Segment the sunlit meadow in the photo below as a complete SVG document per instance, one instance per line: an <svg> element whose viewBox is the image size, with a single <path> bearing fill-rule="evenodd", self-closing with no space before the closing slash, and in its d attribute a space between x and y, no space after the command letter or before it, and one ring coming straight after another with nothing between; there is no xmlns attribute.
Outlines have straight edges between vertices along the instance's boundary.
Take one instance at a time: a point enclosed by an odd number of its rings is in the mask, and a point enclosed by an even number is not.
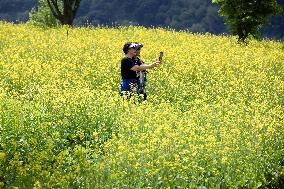
<svg viewBox="0 0 284 189"><path fill-rule="evenodd" d="M247 45L238 44L234 37L205 34L194 34L161 29L148 29L141 27L97 28L92 27L71 29L66 27L51 29L34 27L27 24L17 25L1 22L0 27L0 188L18 187L23 188L202 188L256 188L263 187L275 181L283 173L280 168L284 161L284 117L283 113L284 97L284 54L283 43L272 41L252 41ZM140 103L135 98L129 101L119 96L120 72L120 61L123 56L122 45L128 41L136 41L144 44L142 51L142 59L149 63L158 57L161 49L165 55L163 65L148 72L148 100Z"/></svg>

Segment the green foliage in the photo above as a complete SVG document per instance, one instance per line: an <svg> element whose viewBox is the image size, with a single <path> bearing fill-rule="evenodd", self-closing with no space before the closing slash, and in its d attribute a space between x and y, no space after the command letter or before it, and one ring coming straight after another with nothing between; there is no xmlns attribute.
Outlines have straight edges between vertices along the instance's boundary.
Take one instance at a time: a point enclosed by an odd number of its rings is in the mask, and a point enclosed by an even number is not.
<svg viewBox="0 0 284 189"><path fill-rule="evenodd" d="M54 27L60 25L60 23L53 15L48 5L46 0L39 0L39 6L37 10L34 8L33 7L29 14L29 19L30 23L41 26Z"/></svg>
<svg viewBox="0 0 284 189"><path fill-rule="evenodd" d="M220 15L226 17L226 23L228 24L233 35L238 35L239 41L243 41L251 35L256 38L260 37L259 36L259 31L260 27L267 23L269 16L279 13L281 9L276 0L269 0L265 1L261 0L212 0L213 3L217 3L221 5L219 12Z"/></svg>

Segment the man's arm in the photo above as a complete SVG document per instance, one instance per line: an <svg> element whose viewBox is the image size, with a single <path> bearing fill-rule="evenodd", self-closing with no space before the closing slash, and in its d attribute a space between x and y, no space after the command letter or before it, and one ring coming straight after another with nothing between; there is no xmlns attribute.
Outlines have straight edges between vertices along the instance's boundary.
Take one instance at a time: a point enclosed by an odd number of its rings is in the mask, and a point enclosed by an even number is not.
<svg viewBox="0 0 284 189"><path fill-rule="evenodd" d="M142 71L156 67L160 64L160 61L156 61L156 62L151 63L153 64L149 64L139 65L141 66L136 65L131 68L132 71Z"/></svg>

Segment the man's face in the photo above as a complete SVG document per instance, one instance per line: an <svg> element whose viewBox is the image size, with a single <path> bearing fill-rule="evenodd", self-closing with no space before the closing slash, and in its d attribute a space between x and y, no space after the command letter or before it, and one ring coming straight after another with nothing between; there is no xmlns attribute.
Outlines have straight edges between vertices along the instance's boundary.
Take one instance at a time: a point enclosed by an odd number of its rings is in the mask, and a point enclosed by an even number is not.
<svg viewBox="0 0 284 189"><path fill-rule="evenodd" d="M134 48L130 48L128 52L129 52L130 55L135 56L136 56L136 50Z"/></svg>
<svg viewBox="0 0 284 189"><path fill-rule="evenodd" d="M141 49L140 48L136 50L136 56L140 56Z"/></svg>

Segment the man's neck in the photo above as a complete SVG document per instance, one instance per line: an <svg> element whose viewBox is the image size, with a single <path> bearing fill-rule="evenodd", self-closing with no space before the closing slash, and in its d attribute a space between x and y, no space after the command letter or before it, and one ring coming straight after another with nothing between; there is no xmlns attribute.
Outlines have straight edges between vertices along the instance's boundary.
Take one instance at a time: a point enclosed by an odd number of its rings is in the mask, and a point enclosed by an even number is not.
<svg viewBox="0 0 284 189"><path fill-rule="evenodd" d="M129 55L131 54L126 54L127 59L128 58L132 58L131 59L135 56Z"/></svg>

